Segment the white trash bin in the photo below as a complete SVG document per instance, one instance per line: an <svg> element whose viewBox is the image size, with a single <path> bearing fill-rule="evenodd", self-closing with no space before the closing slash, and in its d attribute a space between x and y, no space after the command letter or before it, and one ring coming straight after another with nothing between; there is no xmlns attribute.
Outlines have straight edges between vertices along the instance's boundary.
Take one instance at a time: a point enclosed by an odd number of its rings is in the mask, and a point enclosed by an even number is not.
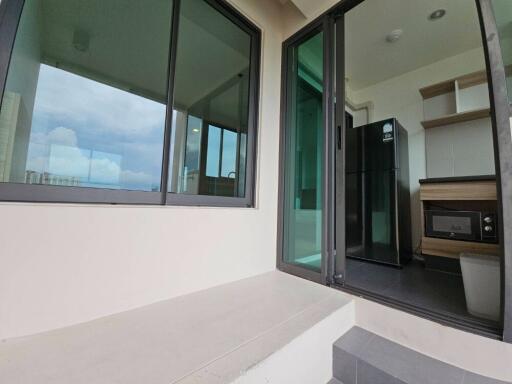
<svg viewBox="0 0 512 384"><path fill-rule="evenodd" d="M460 260L467 307L469 313L475 316L485 318L490 320L499 321L500 317L500 260L498 256L464 253L460 253Z"/></svg>

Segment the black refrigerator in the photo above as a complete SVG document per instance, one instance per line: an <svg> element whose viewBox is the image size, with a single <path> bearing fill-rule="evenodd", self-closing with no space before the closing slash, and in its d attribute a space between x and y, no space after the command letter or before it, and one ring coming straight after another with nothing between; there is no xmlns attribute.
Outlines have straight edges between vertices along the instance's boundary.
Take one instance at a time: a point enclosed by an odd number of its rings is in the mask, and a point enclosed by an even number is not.
<svg viewBox="0 0 512 384"><path fill-rule="evenodd" d="M362 126L346 129L346 241L346 256L396 266L402 266L412 257L411 234L408 147L407 131L394 118Z"/></svg>

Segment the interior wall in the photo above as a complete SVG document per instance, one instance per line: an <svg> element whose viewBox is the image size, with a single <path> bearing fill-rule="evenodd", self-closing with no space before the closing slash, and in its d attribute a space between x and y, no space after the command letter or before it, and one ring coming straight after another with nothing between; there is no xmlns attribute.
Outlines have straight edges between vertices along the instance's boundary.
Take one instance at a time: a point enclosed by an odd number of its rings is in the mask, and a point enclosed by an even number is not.
<svg viewBox="0 0 512 384"><path fill-rule="evenodd" d="M262 60L260 86L260 107L257 152L256 208L164 207L1 203L0 208L0 243L0 339L36 333L85 321L269 271L274 270L276 261L277 196L279 152L279 122L282 27L281 10L279 3L273 0L229 0L233 5L262 29Z"/></svg>
<svg viewBox="0 0 512 384"><path fill-rule="evenodd" d="M425 132L421 124L423 117L423 100L419 91L420 88L485 68L485 62L482 49L475 49L446 59L357 91L348 90L347 95L353 103L370 103L370 122L383 120L395 116L408 132L411 205L411 215L413 230L413 249L417 248L421 239L421 222L418 180L426 177L426 155ZM471 141L470 136L465 139L463 135L460 139ZM348 82L347 87L351 88Z"/></svg>

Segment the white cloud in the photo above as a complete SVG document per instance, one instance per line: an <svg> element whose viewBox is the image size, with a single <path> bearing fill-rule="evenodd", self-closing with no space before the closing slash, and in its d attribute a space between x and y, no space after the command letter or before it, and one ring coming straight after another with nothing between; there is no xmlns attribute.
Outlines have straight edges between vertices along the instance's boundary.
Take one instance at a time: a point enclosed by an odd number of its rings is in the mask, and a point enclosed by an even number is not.
<svg viewBox="0 0 512 384"><path fill-rule="evenodd" d="M117 154L108 153L77 147L77 133L71 129L63 127L58 127L45 134L41 133L35 134L31 137L32 150L37 148L38 156L30 157L27 169L42 172L48 172L58 176L79 178L85 183L115 186L127 185L145 189L149 189L153 184L153 177L148 173L121 168L122 156Z"/></svg>
<svg viewBox="0 0 512 384"><path fill-rule="evenodd" d="M41 65L35 104L34 114L46 118L58 119L74 126L86 126L91 133L112 134L130 136L137 136L148 135L152 130L159 129L163 134L166 106L162 104L113 87L108 86L50 66Z"/></svg>
<svg viewBox="0 0 512 384"><path fill-rule="evenodd" d="M47 142L52 144L56 144L72 146L77 146L77 136L75 131L71 129L63 127L57 127L50 131L47 135Z"/></svg>

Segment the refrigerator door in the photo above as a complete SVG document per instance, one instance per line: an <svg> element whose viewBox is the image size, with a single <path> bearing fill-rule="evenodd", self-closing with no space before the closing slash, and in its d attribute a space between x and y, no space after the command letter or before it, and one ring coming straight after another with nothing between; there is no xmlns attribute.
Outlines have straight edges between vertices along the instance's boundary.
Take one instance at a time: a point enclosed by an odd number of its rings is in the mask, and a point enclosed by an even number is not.
<svg viewBox="0 0 512 384"><path fill-rule="evenodd" d="M394 119L391 119L375 123L346 130L346 173L386 170L392 170L398 168L398 164L396 152L396 144L397 139L396 124Z"/></svg>
<svg viewBox="0 0 512 384"><path fill-rule="evenodd" d="M396 265L400 264L396 237L396 180L397 176L396 171L374 171L372 172L354 173L346 175L346 234L347 256Z"/></svg>

